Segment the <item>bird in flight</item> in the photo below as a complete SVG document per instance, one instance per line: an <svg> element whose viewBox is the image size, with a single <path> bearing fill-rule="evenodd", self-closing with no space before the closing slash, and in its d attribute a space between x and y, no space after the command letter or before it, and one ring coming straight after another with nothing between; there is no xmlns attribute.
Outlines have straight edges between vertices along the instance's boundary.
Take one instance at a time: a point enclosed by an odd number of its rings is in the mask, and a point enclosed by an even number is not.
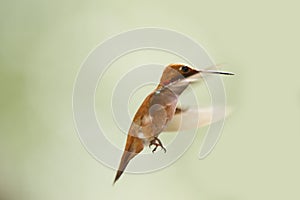
<svg viewBox="0 0 300 200"><path fill-rule="evenodd" d="M163 132L170 123L175 115L185 112L183 109L177 108L178 98L189 85L189 84L198 80L206 74L212 74L233 75L233 73L213 70L201 70L193 68L184 64L171 64L166 66L164 70L159 83L155 90L146 97L134 116L128 132L126 144L114 181L114 183L119 179L131 159L132 159L143 150L145 146L149 147L153 147L153 154L160 146L166 153L166 149L158 137L161 132Z"/></svg>

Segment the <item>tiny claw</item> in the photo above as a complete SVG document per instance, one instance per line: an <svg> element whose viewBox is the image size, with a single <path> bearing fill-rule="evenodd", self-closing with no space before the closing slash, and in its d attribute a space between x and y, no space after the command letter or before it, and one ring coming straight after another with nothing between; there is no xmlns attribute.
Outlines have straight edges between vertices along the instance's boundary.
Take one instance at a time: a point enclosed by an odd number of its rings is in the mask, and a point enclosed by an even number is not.
<svg viewBox="0 0 300 200"><path fill-rule="evenodd" d="M166 148L162 146L161 147L164 151L165 154L166 152Z"/></svg>
<svg viewBox="0 0 300 200"><path fill-rule="evenodd" d="M150 149L153 144L155 147L152 151L153 154L157 149L158 146L162 148L166 154L166 149L162 144L160 140L156 137L154 137L154 139L150 141L149 147Z"/></svg>
<svg viewBox="0 0 300 200"><path fill-rule="evenodd" d="M152 151L153 154L156 150L157 148L157 145Z"/></svg>
<svg viewBox="0 0 300 200"><path fill-rule="evenodd" d="M154 145L155 147L152 151L153 154L156 150L158 145L158 144L154 142L156 141L152 140L149 145L149 149L150 148Z"/></svg>

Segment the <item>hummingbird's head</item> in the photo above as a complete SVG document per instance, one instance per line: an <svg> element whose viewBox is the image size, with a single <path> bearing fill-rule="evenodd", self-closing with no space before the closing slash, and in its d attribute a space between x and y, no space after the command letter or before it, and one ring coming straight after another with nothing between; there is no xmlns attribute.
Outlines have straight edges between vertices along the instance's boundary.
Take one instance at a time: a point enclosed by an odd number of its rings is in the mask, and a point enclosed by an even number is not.
<svg viewBox="0 0 300 200"><path fill-rule="evenodd" d="M163 85L167 85L171 83L176 81L185 79L194 75L199 74L200 71L184 64L170 64L164 69L160 82Z"/></svg>
<svg viewBox="0 0 300 200"><path fill-rule="evenodd" d="M199 79L200 79L203 74L217 74L230 75L234 75L233 73L227 72L218 71L210 70L199 70L191 67L185 64L170 64L164 69L160 82L161 85L165 86L177 81L184 80L188 83L195 81Z"/></svg>

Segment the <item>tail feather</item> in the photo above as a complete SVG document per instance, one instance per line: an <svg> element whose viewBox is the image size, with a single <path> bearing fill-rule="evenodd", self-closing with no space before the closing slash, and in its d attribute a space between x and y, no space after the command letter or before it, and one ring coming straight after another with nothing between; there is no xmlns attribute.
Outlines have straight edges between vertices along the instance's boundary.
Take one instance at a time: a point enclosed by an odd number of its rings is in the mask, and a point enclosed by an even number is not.
<svg viewBox="0 0 300 200"><path fill-rule="evenodd" d="M123 173L128 164L130 160L136 156L136 155L142 151L144 146L143 141L142 139L129 135L128 135L126 144L124 152L121 159L119 167L114 180L114 183L118 180Z"/></svg>

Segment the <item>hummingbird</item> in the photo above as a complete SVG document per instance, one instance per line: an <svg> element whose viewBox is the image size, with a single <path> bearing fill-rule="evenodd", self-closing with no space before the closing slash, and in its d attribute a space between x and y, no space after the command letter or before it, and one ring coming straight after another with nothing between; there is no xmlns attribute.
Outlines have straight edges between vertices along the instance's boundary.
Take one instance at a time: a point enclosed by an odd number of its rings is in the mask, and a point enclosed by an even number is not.
<svg viewBox="0 0 300 200"><path fill-rule="evenodd" d="M154 147L151 153L154 153L159 146L166 153L166 149L158 137L162 133L174 116L185 111L180 108L177 108L178 98L189 85L189 84L198 80L206 74L211 74L234 75L233 73L213 70L202 70L191 67L185 64L169 64L164 69L159 83L155 90L146 97L137 111L129 128L125 148L114 180L114 184L118 180L123 173L129 162L132 159L142 151L146 147Z"/></svg>

